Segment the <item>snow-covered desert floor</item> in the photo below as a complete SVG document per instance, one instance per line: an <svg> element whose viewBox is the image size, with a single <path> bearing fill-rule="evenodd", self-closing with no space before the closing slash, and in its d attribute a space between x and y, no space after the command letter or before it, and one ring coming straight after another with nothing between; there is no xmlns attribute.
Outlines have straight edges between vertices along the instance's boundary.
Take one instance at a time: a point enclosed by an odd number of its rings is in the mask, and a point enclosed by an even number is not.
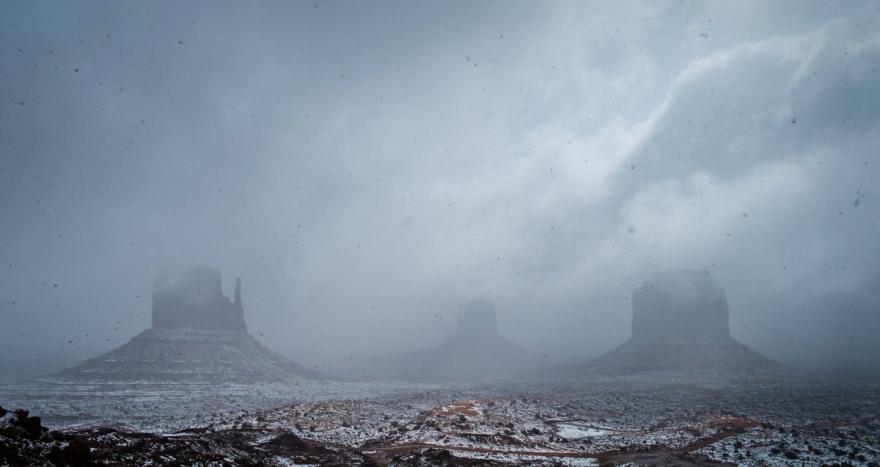
<svg viewBox="0 0 880 467"><path fill-rule="evenodd" d="M300 380L274 384L232 385L133 383L69 383L48 380L0 386L0 404L7 409L25 408L50 430L30 438L12 429L14 414L5 415L6 431L0 431L0 446L12 454L34 461L75 454L70 446L87 445L92 460L108 463L139 464L199 463L213 465L252 463L270 465L333 464L434 465L877 465L880 460L880 385L868 382L840 384L828 379L757 377L708 377L704 375L661 375L650 377L600 377L564 382L499 382L476 385L428 385Z"/></svg>

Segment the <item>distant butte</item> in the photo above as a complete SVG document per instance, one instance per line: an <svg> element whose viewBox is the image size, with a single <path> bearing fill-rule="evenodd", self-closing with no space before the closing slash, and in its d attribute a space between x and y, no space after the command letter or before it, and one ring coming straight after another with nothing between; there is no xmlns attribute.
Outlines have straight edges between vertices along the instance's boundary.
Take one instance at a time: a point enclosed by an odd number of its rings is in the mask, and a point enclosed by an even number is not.
<svg viewBox="0 0 880 467"><path fill-rule="evenodd" d="M729 308L724 288L706 271L657 272L632 293L633 314L632 319L631 338L616 348L586 364L601 373L634 373L647 371L710 370L752 370L777 366L773 362L732 338L729 331Z"/></svg>
<svg viewBox="0 0 880 467"><path fill-rule="evenodd" d="M316 373L306 369L297 363L267 349L247 332L242 301L242 285L240 279L236 280L234 301L222 295L221 271L207 267L190 267L181 269L165 269L157 276L153 286L152 299L152 327L135 336L127 343L105 354L85 361L73 368L61 372L59 376L66 379L89 380L204 381L227 382L280 381L299 376L316 377Z"/></svg>
<svg viewBox="0 0 880 467"><path fill-rule="evenodd" d="M456 332L437 347L390 357L378 362L377 374L393 379L430 382L463 381L472 381L481 379L509 377L534 364L534 358L523 349L498 333L495 305L490 299L480 298L468 302L459 313Z"/></svg>
<svg viewBox="0 0 880 467"><path fill-rule="evenodd" d="M152 327L159 329L174 329L185 328L207 330L222 330L246 332L243 306L241 300L241 280L237 277L235 288L235 298L233 302L222 294L222 280L220 271L212 268L204 267L193 267L188 269L176 270L165 269L159 274L154 282L152 297Z"/></svg>

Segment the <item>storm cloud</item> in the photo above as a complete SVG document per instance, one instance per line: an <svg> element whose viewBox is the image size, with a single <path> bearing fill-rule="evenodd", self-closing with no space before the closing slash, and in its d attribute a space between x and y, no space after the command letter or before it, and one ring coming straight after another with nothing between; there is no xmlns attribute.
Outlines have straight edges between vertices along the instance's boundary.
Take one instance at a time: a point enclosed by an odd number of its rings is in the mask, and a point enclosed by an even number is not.
<svg viewBox="0 0 880 467"><path fill-rule="evenodd" d="M548 3L505 2L259 3L175 2L123 3L5 2L0 27L0 123L3 268L0 274L0 365L13 376L53 370L121 344L149 325L151 278L166 264L206 264L222 269L227 292L237 275L243 278L246 318L253 333L270 347L317 367L350 357L421 348L452 333L459 309L476 296L495 300L501 333L554 363L590 358L629 337L630 292L657 270L706 269L728 290L733 337L774 359L811 368L880 372L876 332L880 325L880 211L875 190L880 168L880 8L873 2L692 2Z"/></svg>

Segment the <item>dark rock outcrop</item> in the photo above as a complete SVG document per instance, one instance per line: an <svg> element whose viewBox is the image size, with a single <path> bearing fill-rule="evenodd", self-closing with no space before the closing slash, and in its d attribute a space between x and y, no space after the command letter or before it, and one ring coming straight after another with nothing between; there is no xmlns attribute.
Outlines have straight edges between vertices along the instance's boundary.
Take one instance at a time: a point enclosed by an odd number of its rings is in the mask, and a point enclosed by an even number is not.
<svg viewBox="0 0 880 467"><path fill-rule="evenodd" d="M45 432L37 437L19 436L20 427L0 419L0 466L57 466L214 465L260 466L269 465L331 465L336 466L355 465L370 466L375 465L368 455L359 450L339 445L326 445L320 442L301 438L288 431L270 428L254 429L229 428L214 430L195 428L169 434L135 432L107 427L96 427L77 430Z"/></svg>
<svg viewBox="0 0 880 467"><path fill-rule="evenodd" d="M774 363L732 338L729 332L729 310L726 295L722 286L706 271L677 271L655 273L653 277L633 292L632 338L586 365L598 371L609 373L629 373L645 371L682 370L749 370L771 367Z"/></svg>
<svg viewBox="0 0 880 467"><path fill-rule="evenodd" d="M234 302L223 296L220 270L203 267L196 267L180 270L166 270L159 274L153 286L153 326L133 338L127 343L103 355L86 361L71 369L63 371L60 376L67 379L110 380L209 381L228 382L281 381L297 375L313 377L316 373L266 348L246 331L241 294L241 280L236 281Z"/></svg>

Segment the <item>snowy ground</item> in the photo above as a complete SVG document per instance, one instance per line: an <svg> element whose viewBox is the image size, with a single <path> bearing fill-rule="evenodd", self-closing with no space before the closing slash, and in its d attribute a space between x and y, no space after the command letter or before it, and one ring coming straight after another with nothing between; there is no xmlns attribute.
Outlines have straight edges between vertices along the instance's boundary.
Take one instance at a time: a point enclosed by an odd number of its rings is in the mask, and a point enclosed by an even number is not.
<svg viewBox="0 0 880 467"><path fill-rule="evenodd" d="M42 417L44 424L54 428L65 429L106 426L146 432L167 432L196 425L212 417L229 416L244 411L309 401L335 399L361 399L423 390L429 386L407 384L361 383L299 379L281 383L228 384L170 382L77 382L51 379L24 382L0 384L0 406L8 408L25 408Z"/></svg>
<svg viewBox="0 0 880 467"><path fill-rule="evenodd" d="M833 465L879 465L880 451L880 386L871 383L843 384L808 380L727 379L695 375L675 378L595 378L587 381L447 387L391 384L294 381L285 384L207 386L178 384L96 385L75 386L52 382L0 386L0 404L7 408L26 407L52 428L62 427L99 445L105 441L86 426L119 426L127 428L99 434L119 445L145 443L133 431L153 432L148 449L153 463L163 464L162 457L196 460L198 443L215 443L215 450L236 458L254 456L271 465L290 465L298 459L302 462L367 461L383 465L548 465ZM122 459L113 449L105 449L106 460L142 461L133 453Z"/></svg>

